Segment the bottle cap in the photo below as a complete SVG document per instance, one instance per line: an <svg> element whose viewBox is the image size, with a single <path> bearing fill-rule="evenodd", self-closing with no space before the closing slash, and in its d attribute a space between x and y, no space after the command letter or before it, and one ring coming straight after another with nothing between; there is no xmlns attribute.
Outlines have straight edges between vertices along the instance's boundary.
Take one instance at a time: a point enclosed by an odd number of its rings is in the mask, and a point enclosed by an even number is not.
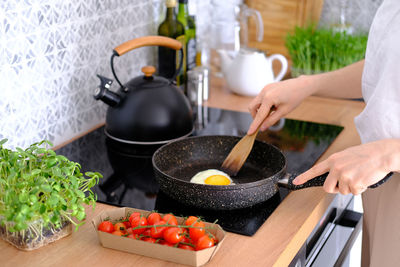
<svg viewBox="0 0 400 267"><path fill-rule="evenodd" d="M177 0L166 0L166 4L167 8L169 8L176 7L177 3Z"/></svg>

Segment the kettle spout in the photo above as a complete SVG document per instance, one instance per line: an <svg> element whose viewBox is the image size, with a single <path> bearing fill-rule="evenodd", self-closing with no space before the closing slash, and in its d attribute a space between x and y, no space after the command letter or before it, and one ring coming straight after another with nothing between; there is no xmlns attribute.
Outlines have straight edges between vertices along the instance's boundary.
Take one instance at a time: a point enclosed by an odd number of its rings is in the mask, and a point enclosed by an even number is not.
<svg viewBox="0 0 400 267"><path fill-rule="evenodd" d="M109 90L113 81L113 80L110 79L102 76L101 75L97 75L97 76L100 80L100 86L95 89L94 97L96 100L100 100L107 104L111 106L115 106L119 104L121 97L117 94Z"/></svg>
<svg viewBox="0 0 400 267"><path fill-rule="evenodd" d="M220 64L222 73L226 76L227 74L228 69L232 63L234 58L235 58L236 52L232 51L232 52L225 50L217 50L218 53L220 57Z"/></svg>

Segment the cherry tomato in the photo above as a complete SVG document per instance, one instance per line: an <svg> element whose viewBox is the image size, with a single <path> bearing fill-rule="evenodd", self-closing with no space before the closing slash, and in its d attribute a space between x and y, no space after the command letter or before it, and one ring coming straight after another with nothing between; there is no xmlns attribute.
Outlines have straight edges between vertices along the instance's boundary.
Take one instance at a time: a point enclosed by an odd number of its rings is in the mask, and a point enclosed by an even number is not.
<svg viewBox="0 0 400 267"><path fill-rule="evenodd" d="M177 220L175 216L171 214L166 214L165 216L164 214L163 220L167 223L171 225L178 225L178 224Z"/></svg>
<svg viewBox="0 0 400 267"><path fill-rule="evenodd" d="M130 222L132 218L137 217L141 217L141 214L138 212L134 212L130 215L129 219L129 223Z"/></svg>
<svg viewBox="0 0 400 267"><path fill-rule="evenodd" d="M188 243L193 244L192 240L188 237L184 235L184 236L181 242L184 243Z"/></svg>
<svg viewBox="0 0 400 267"><path fill-rule="evenodd" d="M214 239L210 238L208 235L204 235L197 240L195 248L197 250L195 251L200 250L214 246Z"/></svg>
<svg viewBox="0 0 400 267"><path fill-rule="evenodd" d="M129 221L123 221L122 223L124 224L126 228L132 227L131 226Z"/></svg>
<svg viewBox="0 0 400 267"><path fill-rule="evenodd" d="M151 227L150 230L150 236L154 238L161 238L163 235L164 230L168 227ZM154 226L161 225L165 225L166 223L166 222L162 220L160 221L155 223Z"/></svg>
<svg viewBox="0 0 400 267"><path fill-rule="evenodd" d="M151 236L151 232L150 228L146 228L143 232L142 235L146 237L150 237Z"/></svg>
<svg viewBox="0 0 400 267"><path fill-rule="evenodd" d="M179 242L183 239L182 230L181 228L175 227L170 227L163 231L163 236L166 241L170 243L175 244Z"/></svg>
<svg viewBox="0 0 400 267"><path fill-rule="evenodd" d="M119 222L115 224L114 225L114 230L117 231L125 231L126 229L126 227L124 223L120 222Z"/></svg>
<svg viewBox="0 0 400 267"><path fill-rule="evenodd" d="M150 237L146 237L141 240L152 243L156 243L156 239Z"/></svg>
<svg viewBox="0 0 400 267"><path fill-rule="evenodd" d="M199 220L199 218L194 216L190 216L186 219L185 224L185 225L189 226L193 224L197 221Z"/></svg>
<svg viewBox="0 0 400 267"><path fill-rule="evenodd" d="M213 239L215 245L216 244L218 243L218 240L216 236L211 236L211 239Z"/></svg>
<svg viewBox="0 0 400 267"><path fill-rule="evenodd" d="M194 251L195 249L195 248L189 245L183 244L179 244L178 247L179 248L187 250L191 250Z"/></svg>
<svg viewBox="0 0 400 267"><path fill-rule="evenodd" d="M162 220L160 219L162 219L160 214L155 212L148 214L147 220L149 225L153 225L157 222Z"/></svg>
<svg viewBox="0 0 400 267"><path fill-rule="evenodd" d="M129 234L133 234L132 228L130 227L126 229L126 233Z"/></svg>
<svg viewBox="0 0 400 267"><path fill-rule="evenodd" d="M204 223L200 221L201 222L196 222L192 225L193 227L194 228L189 228L189 232L190 238L194 241L192 242L197 242L197 240L201 237L205 235L205 225Z"/></svg>
<svg viewBox="0 0 400 267"><path fill-rule="evenodd" d="M137 216L132 216L131 214L130 219L130 223L132 227L132 232L135 233L139 233L137 234L143 233L146 229L147 228L142 228L134 229L135 227L142 226L146 226L147 224L147 219L145 217Z"/></svg>
<svg viewBox="0 0 400 267"><path fill-rule="evenodd" d="M126 237L138 240L140 240L140 235L138 234L130 234Z"/></svg>
<svg viewBox="0 0 400 267"><path fill-rule="evenodd" d="M109 233L112 233L115 229L114 230L114 225L109 221L104 221L100 223L98 227L98 230L101 231Z"/></svg>
<svg viewBox="0 0 400 267"><path fill-rule="evenodd" d="M120 236L123 236L125 234L121 231L118 230L114 231L111 233L114 235Z"/></svg>

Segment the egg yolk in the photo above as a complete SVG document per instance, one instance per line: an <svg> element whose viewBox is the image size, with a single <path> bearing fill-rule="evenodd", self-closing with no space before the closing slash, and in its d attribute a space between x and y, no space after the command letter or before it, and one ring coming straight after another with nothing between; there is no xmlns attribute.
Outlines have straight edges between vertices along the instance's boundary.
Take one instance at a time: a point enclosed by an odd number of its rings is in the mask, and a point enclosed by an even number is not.
<svg viewBox="0 0 400 267"><path fill-rule="evenodd" d="M226 177L222 175L212 175L205 179L205 184L214 185L227 185L231 184L231 181Z"/></svg>

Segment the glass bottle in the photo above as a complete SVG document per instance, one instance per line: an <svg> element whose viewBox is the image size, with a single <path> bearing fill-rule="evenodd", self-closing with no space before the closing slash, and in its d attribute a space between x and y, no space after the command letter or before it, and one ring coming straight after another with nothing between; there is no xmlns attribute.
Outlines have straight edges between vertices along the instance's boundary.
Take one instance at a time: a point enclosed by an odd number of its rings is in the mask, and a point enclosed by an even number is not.
<svg viewBox="0 0 400 267"><path fill-rule="evenodd" d="M193 69L196 65L196 27L194 19L189 14L188 0L179 0L178 15L177 14L178 21L180 21L184 26L185 30L186 44L186 48L187 54L186 56L187 70Z"/></svg>
<svg viewBox="0 0 400 267"><path fill-rule="evenodd" d="M196 33L196 25L195 16L190 15L188 18L188 27L187 40L188 38L187 47L187 69L190 70L196 67L197 46Z"/></svg>
<svg viewBox="0 0 400 267"><path fill-rule="evenodd" d="M175 10L177 4L177 0L166 0L166 7L167 7L165 20L159 25L158 31L158 35L172 38L176 39L182 43L184 52L183 55L185 57L186 52L185 29L182 23L178 21L177 16ZM158 51L158 69L159 75L169 79L172 78L177 69L179 65L179 57L181 56L179 52L175 50L168 48L159 46ZM177 77L176 81L177 85L183 89L185 84L185 79L184 75L186 72L186 59L184 57L182 69Z"/></svg>
<svg viewBox="0 0 400 267"><path fill-rule="evenodd" d="M193 69L196 65L196 29L194 20L189 16L188 0L179 0L178 13L177 17L178 21L182 23L184 27L185 31L186 61L186 67L184 75L185 79L187 78L186 71Z"/></svg>

